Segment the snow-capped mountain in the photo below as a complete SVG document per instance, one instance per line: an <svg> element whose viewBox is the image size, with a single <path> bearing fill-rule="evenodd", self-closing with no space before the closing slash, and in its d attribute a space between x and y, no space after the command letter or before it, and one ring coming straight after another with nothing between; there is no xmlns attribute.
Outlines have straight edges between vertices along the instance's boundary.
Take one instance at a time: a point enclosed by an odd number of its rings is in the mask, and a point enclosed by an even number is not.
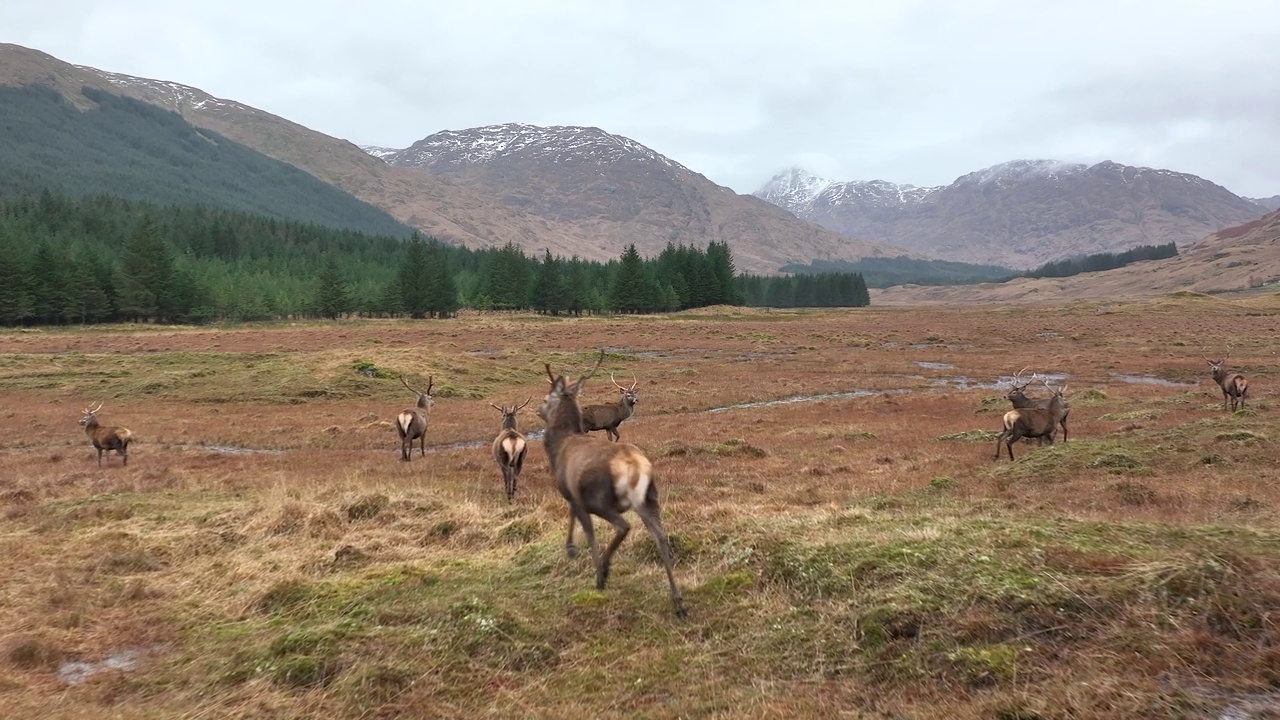
<svg viewBox="0 0 1280 720"><path fill-rule="evenodd" d="M378 158L383 159L400 151L399 149L370 145L359 145L360 149L368 154Z"/></svg>
<svg viewBox="0 0 1280 720"><path fill-rule="evenodd" d="M520 158L521 162L570 163L580 162L608 165L624 161L649 162L688 173L692 170L633 140L592 127L572 126L539 126L520 123L509 123L458 130L445 130L429 136L402 150L382 156L392 165L427 169L437 173L447 172L449 168L463 168Z"/></svg>
<svg viewBox="0 0 1280 720"><path fill-rule="evenodd" d="M795 167L777 175L754 194L809 220L839 232L959 261L1002 264L1023 268L1079 254L1122 250L1139 244L1191 243L1214 231L1254 219L1267 210L1266 201L1246 200L1203 178L1170 170L1129 166L1107 161L1091 165L1041 159L1010 161L963 175L947 186L919 187L878 180L843 182L824 180Z"/></svg>
<svg viewBox="0 0 1280 720"><path fill-rule="evenodd" d="M820 228L755 197L734 193L638 141L593 127L537 125L511 123L437 132L403 149L380 157L393 168L413 169L447 179L451 185L478 190L528 214L547 221L573 223L603 241L610 237L636 245L643 256L657 254L669 243L703 245L715 238L729 242L740 268L774 272L790 258L813 258L834 256L902 255L902 249L875 246Z"/></svg>

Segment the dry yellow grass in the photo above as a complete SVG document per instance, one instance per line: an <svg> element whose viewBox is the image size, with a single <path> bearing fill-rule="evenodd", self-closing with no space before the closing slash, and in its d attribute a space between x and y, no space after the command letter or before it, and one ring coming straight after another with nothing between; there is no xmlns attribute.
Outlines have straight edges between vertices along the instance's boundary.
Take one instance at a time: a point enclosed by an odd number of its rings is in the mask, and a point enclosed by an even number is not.
<svg viewBox="0 0 1280 720"><path fill-rule="evenodd" d="M474 316L451 322L364 322L205 328L78 329L0 333L0 571L6 579L0 614L0 701L9 717L435 717L522 716L768 717L795 716L1007 718L1202 717L1274 703L1280 671L1276 609L1280 604L1276 423L1269 396L1276 314L1256 304L1178 297L1137 304L1077 305L1046 309L880 309L814 313L699 313L666 317L553 320L522 316ZM564 557L565 504L554 489L540 442L531 447L515 504L507 505L487 444L499 422L489 405L545 393L541 364L588 368L594 347L610 349L604 368L640 377L640 406L620 431L653 457L691 619L673 619L659 561L643 532L621 547L606 591L594 591L589 560ZM1020 444L1016 463L992 461L1003 391L984 386L1029 364L1037 371L1071 374L1072 441L1043 449ZM1199 356L1203 330L1232 322L1233 367L1248 373L1255 394L1249 413L1227 414ZM400 372L447 388L433 409L426 459L402 463L390 417L413 401L395 378ZM137 436L127 469L114 456L100 469L76 419L89 400L105 400L102 421L128 425ZM590 401L614 396L606 377L587 386ZM531 407L521 417L525 432L542 428ZM721 408L827 394L822 400ZM372 363L382 378L357 373L356 363Z"/></svg>

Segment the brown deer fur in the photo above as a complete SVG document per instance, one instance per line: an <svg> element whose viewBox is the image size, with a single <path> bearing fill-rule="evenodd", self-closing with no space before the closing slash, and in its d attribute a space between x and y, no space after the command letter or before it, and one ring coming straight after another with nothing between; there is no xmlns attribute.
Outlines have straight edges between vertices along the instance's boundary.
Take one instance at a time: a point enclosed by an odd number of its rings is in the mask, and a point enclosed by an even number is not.
<svg viewBox="0 0 1280 720"><path fill-rule="evenodd" d="M582 409L584 428L586 432L605 430L610 440L617 441L621 438L617 428L622 422L632 416L635 406L638 401L636 386L638 382L633 375L633 384L629 389L618 384L611 374L611 380L620 392L619 400L614 403L608 404L591 405Z"/></svg>
<svg viewBox="0 0 1280 720"><path fill-rule="evenodd" d="M127 466L128 460L127 448L132 438L131 430L118 426L101 426L95 414L103 407L100 401L97 407L84 410L84 415L79 423L84 429L97 451L98 464L100 467L104 451L115 451L122 459L122 464Z"/></svg>
<svg viewBox="0 0 1280 720"><path fill-rule="evenodd" d="M517 487L517 480L522 468L527 448L526 438L517 430L517 412L528 404L531 398L518 406L511 407L490 405L502 413L503 418L500 432L492 443L492 451L502 473L508 502L513 502Z"/></svg>
<svg viewBox="0 0 1280 720"><path fill-rule="evenodd" d="M1033 438L1046 437L1051 444L1062 415L1066 409L1066 401L1064 396L1067 386L1055 389L1044 383L1052 394L1048 408L1016 408L1007 412L1003 417L1003 428L997 438L995 459L999 460L1001 443L1005 443L1011 462L1014 458L1012 448L1013 444L1023 437Z"/></svg>
<svg viewBox="0 0 1280 720"><path fill-rule="evenodd" d="M425 440L430 411L433 404L433 398L430 393L433 385L433 377L429 377L427 389L422 391L413 388L401 377L402 384L417 395L417 401L415 407L404 410L397 415L396 428L401 441L402 461L409 461L411 457L411 448L414 440L418 440L420 445L420 457L425 457Z"/></svg>
<svg viewBox="0 0 1280 720"><path fill-rule="evenodd" d="M1248 390L1248 381L1243 375L1236 373L1230 373L1225 366L1225 362L1229 359L1230 347L1228 347L1228 355L1221 360L1214 360L1202 355L1209 365L1213 380L1217 382L1223 394L1224 402L1224 409L1236 410L1237 406L1244 409Z"/></svg>
<svg viewBox="0 0 1280 720"><path fill-rule="evenodd" d="M623 516L624 511L634 510L654 538L669 581L673 604L678 618L686 617L682 596L674 578L671 548L661 521L657 484L650 461L635 445L590 436L584 431L578 396L586 380L595 373L604 357L603 350L594 368L574 383L552 373L549 364L544 365L552 385L538 412L546 423L544 445L561 494L568 503L571 511L565 550L571 558L577 555L573 537L575 524L581 524L591 550L596 570L596 588L603 589L608 578L612 556L630 531L630 525ZM615 535L601 556L592 526L592 516L599 516L615 526Z"/></svg>

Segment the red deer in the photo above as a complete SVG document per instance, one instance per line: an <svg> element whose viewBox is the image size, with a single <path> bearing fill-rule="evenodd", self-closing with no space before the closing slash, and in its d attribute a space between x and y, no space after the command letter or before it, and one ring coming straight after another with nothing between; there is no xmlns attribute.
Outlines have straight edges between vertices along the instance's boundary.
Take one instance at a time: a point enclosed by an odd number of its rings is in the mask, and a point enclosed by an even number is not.
<svg viewBox="0 0 1280 720"><path fill-rule="evenodd" d="M997 438L995 459L999 460L1001 443L1005 443L1011 462L1014 458L1011 446L1023 437L1032 438L1045 437L1051 444L1062 416L1066 409L1066 401L1064 395L1067 385L1056 390L1041 380L1052 394L1047 408L1017 408L1006 412L1003 418L1003 428Z"/></svg>
<svg viewBox="0 0 1280 720"><path fill-rule="evenodd" d="M492 451L503 475L504 487L509 502L513 501L517 487L517 480L522 467L527 448L526 438L517 430L517 413L531 401L531 397L521 404L513 407L490 405L502 413L503 418L500 432L492 444Z"/></svg>
<svg viewBox="0 0 1280 720"><path fill-rule="evenodd" d="M1229 406L1232 411L1238 408L1244 408L1248 389L1248 381L1243 375L1236 373L1230 373L1225 366L1225 362L1229 359L1230 347L1227 348L1228 355L1220 360L1209 359L1202 351L1202 356L1209 364L1213 380L1218 383L1223 394L1224 402L1224 410Z"/></svg>
<svg viewBox="0 0 1280 720"><path fill-rule="evenodd" d="M1025 390L1029 385L1031 381L1019 385L1020 375L1028 368L1024 367L1013 378L1010 390L1006 397L1015 409L1036 407L1047 409L1053 398L1031 398L1025 395ZM1067 422L1070 410L1070 401L1063 399L1064 410L1061 416L1060 423L1063 435L1063 443L1067 442L1068 429ZM1038 439L1042 445L1045 441L1044 437ZM1036 379L1035 373L1032 380Z"/></svg>
<svg viewBox="0 0 1280 720"><path fill-rule="evenodd" d="M434 400L430 393L433 385L433 377L429 377L427 389L422 391L411 388L402 376L401 379L402 384L417 395L416 407L401 411L397 416L396 427L401 440L402 460L408 462L411 458L411 448L413 440L419 440L420 448L420 457L425 457L425 440L430 411Z"/></svg>
<svg viewBox="0 0 1280 720"><path fill-rule="evenodd" d="M617 428L625 420L632 416L635 406L638 401L636 386L638 382L633 375L633 384L629 389L618 384L611 373L610 379L620 392L620 397L617 402L610 404L591 405L582 409L584 428L586 432L605 430L609 438L617 442L620 438Z"/></svg>
<svg viewBox="0 0 1280 720"><path fill-rule="evenodd" d="M630 527L622 513L634 509L652 536L665 568L676 613L681 619L688 617L674 576L671 548L661 520L658 490L651 463L638 447L629 443L612 442L585 434L578 398L584 384L598 369L605 356L602 350L595 366L574 383L553 374L549 364L544 365L552 385L537 413L546 423L544 445L560 492L568 503L571 511L565 552L572 558L578 553L573 539L575 524L580 524L587 539L596 569L596 588L605 588L613 554L629 533ZM599 551L592 524L592 516L601 517L614 526L615 534L602 556Z"/></svg>
<svg viewBox="0 0 1280 720"><path fill-rule="evenodd" d="M132 438L132 433L127 428L116 426L101 426L95 414L100 411L103 403L99 402L97 408L84 409L84 415L79 422L92 442L97 451L98 465L101 466L103 452L114 450L122 459L122 464L127 466L128 460L127 448Z"/></svg>

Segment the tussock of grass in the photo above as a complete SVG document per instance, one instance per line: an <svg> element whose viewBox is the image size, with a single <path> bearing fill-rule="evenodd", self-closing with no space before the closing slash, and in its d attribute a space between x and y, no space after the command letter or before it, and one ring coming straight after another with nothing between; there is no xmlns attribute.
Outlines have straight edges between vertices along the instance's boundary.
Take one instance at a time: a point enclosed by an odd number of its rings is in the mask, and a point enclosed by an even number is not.
<svg viewBox="0 0 1280 720"><path fill-rule="evenodd" d="M1108 413L1100 416L1096 419L1103 422L1123 422L1145 420L1150 420L1158 418L1161 414L1151 409L1141 409L1114 413Z"/></svg>
<svg viewBox="0 0 1280 720"><path fill-rule="evenodd" d="M940 441L981 442L989 442L993 441L998 437L999 433L995 431L987 430L976 430L971 430L941 435L936 438Z"/></svg>
<svg viewBox="0 0 1280 720"><path fill-rule="evenodd" d="M1101 405L1110 401L1110 396L1103 391L1095 388L1088 388L1072 394L1069 399L1073 407L1091 407Z"/></svg>

